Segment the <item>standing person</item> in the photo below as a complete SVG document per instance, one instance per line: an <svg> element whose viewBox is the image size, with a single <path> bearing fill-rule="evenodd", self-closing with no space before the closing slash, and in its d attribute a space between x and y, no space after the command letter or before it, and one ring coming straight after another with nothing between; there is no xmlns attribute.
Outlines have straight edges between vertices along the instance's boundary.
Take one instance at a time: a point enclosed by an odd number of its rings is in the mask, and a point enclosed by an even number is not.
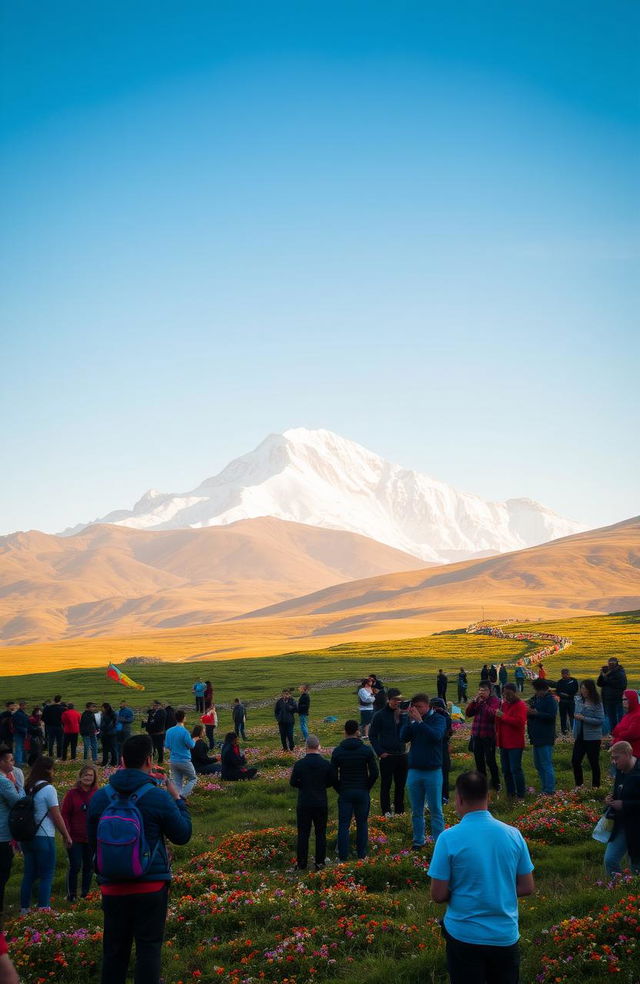
<svg viewBox="0 0 640 984"><path fill-rule="evenodd" d="M526 791L525 779L522 764L522 758L525 745L525 732L528 714L525 702L518 697L515 684L506 683L503 688L503 698L499 708L495 711L496 725L496 744L500 751L501 768L505 782L508 797L524 799Z"/></svg>
<svg viewBox="0 0 640 984"><path fill-rule="evenodd" d="M516 984L519 980L519 949L518 898L534 893L533 867L525 840L517 829L495 819L488 810L488 792L486 776L476 771L461 773L456 782L456 810L461 822L445 831L436 844L428 873L431 878L431 897L434 902L448 905L442 924L450 984Z"/></svg>
<svg viewBox="0 0 640 984"><path fill-rule="evenodd" d="M373 689L371 678L366 678L361 681L361 685L358 691L359 710L360 720L360 732L363 739L368 737L369 728L374 712L375 695Z"/></svg>
<svg viewBox="0 0 640 984"><path fill-rule="evenodd" d="M29 752L27 763L30 767L35 760L43 753L45 741L42 719L42 711L39 706L35 706L29 718L28 736L29 744Z"/></svg>
<svg viewBox="0 0 640 984"><path fill-rule="evenodd" d="M204 711L205 713L209 711L213 704L213 691L212 682L209 680L205 681L204 704Z"/></svg>
<svg viewBox="0 0 640 984"><path fill-rule="evenodd" d="M215 749L215 729L218 723L216 708L211 704L210 706L201 717L200 720L204 726L209 750Z"/></svg>
<svg viewBox="0 0 640 984"><path fill-rule="evenodd" d="M561 734L565 735L573 731L575 699L579 689L579 684L577 679L572 677L568 668L561 669L561 677L557 682L555 686L555 692L559 700L558 708L559 710Z"/></svg>
<svg viewBox="0 0 640 984"><path fill-rule="evenodd" d="M614 817L614 826L605 851L604 860L605 869L610 876L620 873L622 859L628 854L631 870L636 874L640 873L640 760L635 756L629 742L623 741L613 745L610 751L612 762L616 770L612 793L605 796L605 801Z"/></svg>
<svg viewBox="0 0 640 984"><path fill-rule="evenodd" d="M613 730L612 734L613 742L626 741L631 744L634 756L640 757L640 710L638 694L635 690L625 690L623 696L623 716Z"/></svg>
<svg viewBox="0 0 640 984"><path fill-rule="evenodd" d="M205 710L205 697L206 685L199 676L199 679L193 684L192 691L195 696L196 712L202 714Z"/></svg>
<svg viewBox="0 0 640 984"><path fill-rule="evenodd" d="M538 678L542 680L546 680L547 675L544 666L542 662L540 662L537 669L538 674Z"/></svg>
<svg viewBox="0 0 640 984"><path fill-rule="evenodd" d="M54 753L54 747L57 758L62 758L63 742L63 736L62 715L66 707L62 700L61 695L55 695L52 703L48 703L44 706L43 713L43 721L45 725L48 745L48 754L51 758Z"/></svg>
<svg viewBox="0 0 640 984"><path fill-rule="evenodd" d="M79 732L83 740L83 758L85 761L90 757L95 764L97 761L97 725L95 715L98 706L93 702L89 701L86 704L80 719Z"/></svg>
<svg viewBox="0 0 640 984"><path fill-rule="evenodd" d="M585 679L580 686L580 694L574 697L575 707L573 729L575 739L572 754L572 765L576 787L582 786L583 782L582 762L586 753L592 773L592 788L599 788L601 779L600 760L601 743L604 720L604 710L595 683L592 679Z"/></svg>
<svg viewBox="0 0 640 984"><path fill-rule="evenodd" d="M368 851L368 818L370 810L370 791L378 778L379 772L374 751L370 746L365 745L359 736L359 726L356 720L348 720L344 727L345 739L333 750L331 762L338 776L338 854L341 861L346 861L349 855L350 841L349 831L352 819L355 815L356 829L356 848L358 859L366 858Z"/></svg>
<svg viewBox="0 0 640 984"><path fill-rule="evenodd" d="M447 706L443 698L437 697L430 699L430 708L445 718L446 728L442 741L442 800L443 804L449 803L449 776L451 768L451 760L449 743L453 733L452 719L447 710Z"/></svg>
<svg viewBox="0 0 640 984"><path fill-rule="evenodd" d="M477 771L486 774L488 768L491 778L491 782L494 790L499 791L501 787L495 752L496 742L495 715L500 706L498 698L492 694L492 687L490 681L481 681L477 693L464 710L467 717L473 717L470 747L473 752Z"/></svg>
<svg viewBox="0 0 640 984"><path fill-rule="evenodd" d="M508 681L508 671L504 663L501 663L498 671L499 691L499 696L501 695L504 687Z"/></svg>
<svg viewBox="0 0 640 984"><path fill-rule="evenodd" d="M437 696L446 701L446 694L447 690L448 680L447 673L446 675L441 667L438 672L436 681L437 685Z"/></svg>
<svg viewBox="0 0 640 984"><path fill-rule="evenodd" d="M401 731L401 740L410 743L407 784L412 810L412 820L413 848L420 850L426 842L425 820L425 804L430 812L431 836L435 842L444 829L444 818L442 810L442 752L446 726L445 718L430 708L428 695L418 694L412 698L408 711L408 721Z"/></svg>
<svg viewBox="0 0 640 984"><path fill-rule="evenodd" d="M93 765L84 765L81 769L76 784L66 794L63 800L61 812L72 842L67 851L69 864L67 876L67 901L76 901L78 876L81 870L81 897L85 898L89 892L93 875L93 859L88 840L87 820L89 804L98 788L97 768Z"/></svg>
<svg viewBox="0 0 640 984"><path fill-rule="evenodd" d="M499 695L498 672L496 665L492 663L489 669L489 675L488 679L492 686L492 693Z"/></svg>
<svg viewBox="0 0 640 984"><path fill-rule="evenodd" d="M300 696L298 700L298 710L300 730L305 743L309 735L308 728L308 722L310 707L310 686L308 683L300 685Z"/></svg>
<svg viewBox="0 0 640 984"><path fill-rule="evenodd" d="M16 702L12 700L8 700L5 705L5 709L0 715L0 743L8 747L13 751L13 743L14 739L13 726L13 716L17 708Z"/></svg>
<svg viewBox="0 0 640 984"><path fill-rule="evenodd" d="M520 693L524 692L524 684L526 677L526 672L523 666L519 665L516 667L514 675L517 689Z"/></svg>
<svg viewBox="0 0 640 984"><path fill-rule="evenodd" d="M24 858L24 867L20 895L21 916L27 914L31 903L34 886L38 882L38 909L50 909L52 883L56 862L55 829L59 831L67 848L71 848L72 840L64 822L58 803L58 796L53 784L55 762L51 757L41 756L33 765L25 784L25 794L33 796L36 833L32 839L19 841Z"/></svg>
<svg viewBox="0 0 640 984"><path fill-rule="evenodd" d="M150 709L144 726L152 742L153 749L157 757L158 764L162 766L164 758L164 741L166 729L166 717L164 708L159 700L154 700Z"/></svg>
<svg viewBox="0 0 640 984"><path fill-rule="evenodd" d="M300 870L307 870L309 842L312 824L315 831L315 871L321 870L325 866L326 852L326 833L328 814L327 788L337 786L337 773L330 761L321 755L320 741L317 736L309 734L306 738L306 755L294 764L290 778L290 785L298 790L296 814L297 826L296 867Z"/></svg>
<svg viewBox="0 0 640 984"><path fill-rule="evenodd" d="M171 705L167 704L164 709L165 713L165 729L167 732L170 728L175 726L177 722L177 713Z"/></svg>
<svg viewBox="0 0 640 984"><path fill-rule="evenodd" d="M237 737L241 737L245 741L247 740L245 731L246 713L246 708L244 704L240 699L236 697L233 704L232 711L232 718L234 727L234 731ZM284 742L283 744L283 750L285 747Z"/></svg>
<svg viewBox="0 0 640 984"><path fill-rule="evenodd" d="M237 781L253 779L257 774L257 768L253 767L247 767L246 762L246 756L240 752L238 741L238 736L233 732L228 732L225 737L221 751L221 761L222 771L221 776L224 781Z"/></svg>
<svg viewBox="0 0 640 984"><path fill-rule="evenodd" d="M480 673L480 682L484 682L489 681L489 668L487 663L484 663Z"/></svg>
<svg viewBox="0 0 640 984"><path fill-rule="evenodd" d="M398 815L405 813L405 799L404 795L408 771L408 757L405 744L401 741L400 734L407 721L407 712L401 709L402 696L398 688L388 688L386 707L374 713L370 728L370 742L378 758L380 774L380 808L382 815L388 817L392 816L391 795L391 786L394 785L394 795L393 812Z"/></svg>
<svg viewBox="0 0 640 984"><path fill-rule="evenodd" d="M197 776L191 758L191 751L196 743L185 727L185 711L179 710L175 712L176 725L168 729L165 735L165 748L170 752L170 767L171 779L181 797L187 799L192 792L197 782Z"/></svg>
<svg viewBox="0 0 640 984"><path fill-rule="evenodd" d="M622 697L627 685L627 677L625 671L616 658L612 656L602 668L596 682L601 689L601 696L605 714L608 719L610 732L617 725L623 714Z"/></svg>
<svg viewBox="0 0 640 984"><path fill-rule="evenodd" d="M67 757L67 752L70 748L70 754L71 760L76 760L77 755L78 735L79 737L81 714L75 708L73 703L69 702L66 707L61 716L61 721L63 729L63 741L62 760L66 761Z"/></svg>
<svg viewBox="0 0 640 984"><path fill-rule="evenodd" d="M3 761L0 770L0 932L3 927L4 899L5 888L11 874L14 852L11 833L9 827L9 813L13 805L24 796L24 790L19 788L9 777L13 762L13 755L8 746L0 746L0 757Z"/></svg>
<svg viewBox="0 0 640 984"><path fill-rule="evenodd" d="M372 673L369 678L374 696L373 711L374 713L386 706L387 694L384 683L376 674Z"/></svg>
<svg viewBox="0 0 640 984"><path fill-rule="evenodd" d="M467 696L468 680L467 675L463 667L460 667L457 677L457 698L459 703L466 702L467 700Z"/></svg>
<svg viewBox="0 0 640 984"><path fill-rule="evenodd" d="M552 794L555 790L555 774L552 755L556 734L555 724L557 712L557 704L550 690L547 680L538 678L532 682L534 694L528 703L528 734L530 743L533 747L533 753L534 763L540 779L543 794Z"/></svg>
<svg viewBox="0 0 640 984"><path fill-rule="evenodd" d="M25 749L29 728L29 717L26 711L26 700L19 700L12 718L13 740L13 747L16 764L20 766L26 763Z"/></svg>
<svg viewBox="0 0 640 984"><path fill-rule="evenodd" d="M208 753L209 749L208 743L203 738L204 727L201 723L193 727L191 736L195 743L191 751L191 760L197 774L209 775L221 773L221 767L216 756L209 757Z"/></svg>
<svg viewBox="0 0 640 984"><path fill-rule="evenodd" d="M100 734L102 749L102 766L105 767L109 764L113 767L118 765L116 746L116 730L117 722L116 715L112 707L108 702L104 702L101 706Z"/></svg>
<svg viewBox="0 0 640 984"><path fill-rule="evenodd" d="M120 702L120 706L116 716L116 742L118 762L120 762L123 743L132 735L132 728L135 717L133 709L128 706L126 699L123 698Z"/></svg>
<svg viewBox="0 0 640 984"><path fill-rule="evenodd" d="M134 797L143 822L144 834L151 856L147 869L139 877L120 881L99 873L104 917L102 984L125 984L133 941L136 945L135 984L160 984L161 953L167 910L168 886L172 876L164 837L176 844L184 845L190 840L192 827L187 805L170 781L165 790L158 787L150 775L153 765L153 746L148 735L136 735L125 742L122 752L125 767L112 775L107 786L99 790L90 803L88 817L88 834L92 852L97 853L99 817L111 806Z"/></svg>
<svg viewBox="0 0 640 984"><path fill-rule="evenodd" d="M294 726L294 716L297 711L297 706L291 695L291 691L287 689L283 689L281 696L276 702L274 709L274 713L278 726L283 751L294 750L293 728Z"/></svg>

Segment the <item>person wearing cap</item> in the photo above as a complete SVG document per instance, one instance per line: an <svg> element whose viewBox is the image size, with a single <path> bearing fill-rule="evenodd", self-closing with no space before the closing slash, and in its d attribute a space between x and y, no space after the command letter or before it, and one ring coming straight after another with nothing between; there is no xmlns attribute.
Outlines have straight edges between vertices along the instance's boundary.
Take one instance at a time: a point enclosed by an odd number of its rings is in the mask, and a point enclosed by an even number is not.
<svg viewBox="0 0 640 984"><path fill-rule="evenodd" d="M404 796L408 770L408 757L405 744L400 737L401 730L407 722L407 712L401 708L402 696L398 688L388 688L386 706L374 713L369 730L370 742L379 760L380 778L380 808L383 815L388 817L392 815L391 809L391 786L394 785L394 799L393 810L395 814L403 814L405 810L405 800Z"/></svg>

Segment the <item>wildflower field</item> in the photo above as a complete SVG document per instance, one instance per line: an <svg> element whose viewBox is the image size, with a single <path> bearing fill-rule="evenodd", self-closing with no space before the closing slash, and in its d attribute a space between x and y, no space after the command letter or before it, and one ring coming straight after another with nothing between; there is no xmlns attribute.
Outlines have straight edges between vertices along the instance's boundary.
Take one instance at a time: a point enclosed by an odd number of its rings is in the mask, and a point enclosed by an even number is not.
<svg viewBox="0 0 640 984"><path fill-rule="evenodd" d="M423 852L412 852L409 814L388 818L379 815L378 788L373 788L368 859L340 864L335 861L336 795L330 790L329 863L323 871L304 873L293 870L295 851L295 793L288 785L289 770L299 753L281 752L269 700L282 687L304 682L326 686L312 689L311 724L327 753L341 738L341 723L356 712L354 679L362 672L375 671L390 685L398 684L406 694L432 689L442 654L394 656L392 643L387 654L327 653L249 661L220 677L221 663L209 668L219 708L236 695L250 702L245 749L249 763L261 771L254 782L223 784L215 777L201 779L190 801L195 833L189 845L172 849L174 872L162 969L166 984L218 981L222 984L301 983L318 980L367 984L446 982L444 950L438 921L444 910L428 900L430 843ZM610 884L602 870L603 847L590 838L609 784L603 750L603 788L573 791L570 740L558 740L555 759L559 790L553 797L540 798L530 748L525 751L524 766L529 792L525 803L511 804L503 793L493 794L491 809L497 817L519 827L529 842L538 892L520 903L524 984L563 984L579 980L604 981L612 977L626 984L640 984L640 879L627 875ZM102 918L98 891L72 906L64 900L65 858L59 844L53 910L19 918L17 900L22 864L17 858L7 894L9 947L25 984L42 984L51 980L87 984L98 981ZM55 691L70 699L130 697L136 709L155 696L188 706L190 687L179 683L195 679L194 667L180 666L172 691L162 685L170 679L170 667L150 667L146 695L119 690L92 671L80 694L75 671L35 678L13 678L11 696L41 697ZM472 691L485 656L477 653L487 643L494 659L499 640L455 635L443 638L448 648L455 640L458 665L467 665ZM580 655L577 644L559 657L578 677L592 675L608 650ZM616 617L625 634L629 623L613 615L609 645L627 666L632 686L640 686L635 653L615 637ZM472 765L466 727L459 728L452 741L452 777ZM73 783L80 762L59 764L55 782L61 796ZM222 709L218 737L228 730L230 713ZM554 629L570 636L573 623L554 623ZM447 825L457 822L452 805L444 807ZM559 676L560 663L546 666L551 679ZM514 645L503 642L504 659ZM460 657L465 644L471 656ZM193 711L186 723L197 721Z"/></svg>

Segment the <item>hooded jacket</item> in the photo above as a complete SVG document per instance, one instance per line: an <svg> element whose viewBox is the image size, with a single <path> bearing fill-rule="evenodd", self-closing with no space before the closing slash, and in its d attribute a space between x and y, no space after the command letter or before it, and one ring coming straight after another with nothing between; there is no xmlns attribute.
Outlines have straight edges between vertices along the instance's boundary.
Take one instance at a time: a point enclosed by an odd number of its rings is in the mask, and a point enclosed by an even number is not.
<svg viewBox="0 0 640 984"><path fill-rule="evenodd" d="M507 750L516 749L523 749L525 745L525 731L527 720L527 705L523 700L519 699L510 702L506 700L502 701L500 709L503 716L495 718L496 728L496 741L497 747Z"/></svg>
<svg viewBox="0 0 640 984"><path fill-rule="evenodd" d="M377 779L379 772L375 754L372 748L357 737L347 737L332 752L331 763L338 772L339 779L338 788L340 792L349 789L371 790Z"/></svg>
<svg viewBox="0 0 640 984"><path fill-rule="evenodd" d="M625 690L624 695L628 700L628 711L623 716L612 732L613 742L626 741L630 743L632 747L634 756L640 758L640 704L638 693L632 690Z"/></svg>
<svg viewBox="0 0 640 984"><path fill-rule="evenodd" d="M165 841L165 837L175 844L184 845L191 839L192 824L185 800L174 800L167 791L160 788L149 774L137 769L122 769L111 775L108 785L127 796L149 783L157 787L141 798L138 808L143 819L146 840L151 850L155 852L150 868L140 880L145 881L168 881L172 878ZM95 854L97 844L97 828L100 817L111 801L106 787L102 787L92 798L89 805L87 827L89 844ZM106 883L106 879L99 877L100 883Z"/></svg>

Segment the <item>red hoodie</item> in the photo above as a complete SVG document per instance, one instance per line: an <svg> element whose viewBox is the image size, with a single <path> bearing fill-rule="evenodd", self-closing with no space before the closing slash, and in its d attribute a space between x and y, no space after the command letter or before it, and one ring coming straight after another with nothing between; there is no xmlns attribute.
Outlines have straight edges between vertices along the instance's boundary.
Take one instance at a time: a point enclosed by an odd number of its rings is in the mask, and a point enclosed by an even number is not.
<svg viewBox="0 0 640 984"><path fill-rule="evenodd" d="M62 713L61 718L64 734L78 734L81 715L76 709L67 709Z"/></svg>
<svg viewBox="0 0 640 984"><path fill-rule="evenodd" d="M622 718L612 731L613 742L626 741L631 744L634 756L640 757L640 704L638 694L635 690L625 690L624 695L628 701L628 711Z"/></svg>
<svg viewBox="0 0 640 984"><path fill-rule="evenodd" d="M70 835L74 843L88 843L87 824L87 814L89 802L97 790L97 786L86 792L77 787L73 787L67 793L64 798L61 809L62 815Z"/></svg>
<svg viewBox="0 0 640 984"><path fill-rule="evenodd" d="M527 706L523 700L518 699L514 703L503 699L499 709L504 713L502 718L496 717L496 743L499 748L510 749L525 748L525 729L527 721Z"/></svg>

